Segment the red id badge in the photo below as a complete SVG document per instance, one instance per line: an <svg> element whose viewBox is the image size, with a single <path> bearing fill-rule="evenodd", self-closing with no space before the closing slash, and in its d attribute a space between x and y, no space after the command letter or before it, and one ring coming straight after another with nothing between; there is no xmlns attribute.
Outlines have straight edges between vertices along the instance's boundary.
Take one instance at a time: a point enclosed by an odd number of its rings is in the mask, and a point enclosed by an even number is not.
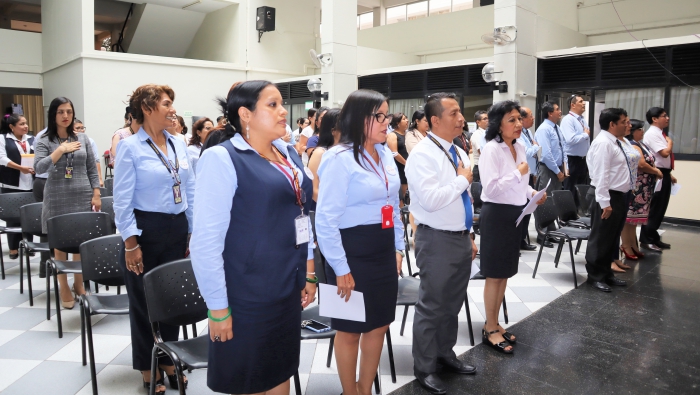
<svg viewBox="0 0 700 395"><path fill-rule="evenodd" d="M382 229L392 228L394 227L393 218L393 206L389 205L384 205L381 210L382 224Z"/></svg>

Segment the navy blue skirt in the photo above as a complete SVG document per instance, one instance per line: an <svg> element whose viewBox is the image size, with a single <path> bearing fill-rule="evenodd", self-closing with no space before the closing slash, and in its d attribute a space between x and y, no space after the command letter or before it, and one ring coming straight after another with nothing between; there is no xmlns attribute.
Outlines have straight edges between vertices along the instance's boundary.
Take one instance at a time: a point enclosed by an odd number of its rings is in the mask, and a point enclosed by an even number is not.
<svg viewBox="0 0 700 395"><path fill-rule="evenodd" d="M356 285L354 290L363 293L366 312L366 322L361 322L338 319L331 319L331 327L336 330L352 333L365 333L393 322L395 318L398 284L394 238L394 228L382 229L381 223L371 225L362 225L340 230L342 242L351 272ZM336 285L334 273L328 273L328 284Z"/></svg>
<svg viewBox="0 0 700 395"><path fill-rule="evenodd" d="M506 204L500 204L484 202L480 216L480 259L481 263L480 270L482 275L488 278L509 278L514 276L518 271L520 244L522 240L522 228L526 225L523 220L516 228L515 223L525 206L517 206Z"/></svg>

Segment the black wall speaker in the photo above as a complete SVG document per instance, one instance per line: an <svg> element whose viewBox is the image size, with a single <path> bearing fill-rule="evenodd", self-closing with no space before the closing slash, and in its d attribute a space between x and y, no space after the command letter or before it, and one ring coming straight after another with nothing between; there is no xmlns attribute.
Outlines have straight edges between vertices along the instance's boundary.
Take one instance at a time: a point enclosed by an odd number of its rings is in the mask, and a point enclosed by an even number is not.
<svg viewBox="0 0 700 395"><path fill-rule="evenodd" d="M264 32L275 31L275 8L271 7L264 6L257 8L256 25L256 30Z"/></svg>

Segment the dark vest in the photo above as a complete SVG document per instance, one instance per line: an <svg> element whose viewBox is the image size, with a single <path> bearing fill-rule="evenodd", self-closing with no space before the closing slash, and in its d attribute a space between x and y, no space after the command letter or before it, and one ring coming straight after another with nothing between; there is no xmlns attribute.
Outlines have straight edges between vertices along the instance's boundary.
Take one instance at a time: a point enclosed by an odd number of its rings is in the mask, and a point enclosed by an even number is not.
<svg viewBox="0 0 700 395"><path fill-rule="evenodd" d="M20 172L19 170L10 168L5 166L0 166L0 183L17 187L19 186ZM9 137L9 133L4 136L6 153L7 157L13 162L17 164L21 164L21 157L22 151L17 146L15 140ZM28 154L34 153L33 146L35 141L34 137L30 137L27 142Z"/></svg>
<svg viewBox="0 0 700 395"><path fill-rule="evenodd" d="M297 246L294 221L301 213L294 193L287 177L252 150L237 150L229 139L222 144L228 151L236 172L238 186L232 202L230 225L226 235L223 256L229 303L233 305L248 301L264 304L270 304L284 300L305 287L307 266L308 242ZM298 172L299 177L303 177L302 188L306 196L304 212L307 216L313 193L313 184L303 170ZM303 169L303 165L297 153L292 147L288 147L287 158L292 160L299 169Z"/></svg>

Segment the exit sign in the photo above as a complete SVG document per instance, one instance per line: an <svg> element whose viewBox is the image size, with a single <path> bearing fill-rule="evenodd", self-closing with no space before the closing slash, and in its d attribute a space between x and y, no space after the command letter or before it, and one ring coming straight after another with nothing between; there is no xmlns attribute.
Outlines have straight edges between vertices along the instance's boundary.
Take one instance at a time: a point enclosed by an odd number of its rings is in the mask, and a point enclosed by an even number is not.
<svg viewBox="0 0 700 395"><path fill-rule="evenodd" d="M191 117L193 116L193 112L191 111L184 111L183 113L183 117Z"/></svg>

